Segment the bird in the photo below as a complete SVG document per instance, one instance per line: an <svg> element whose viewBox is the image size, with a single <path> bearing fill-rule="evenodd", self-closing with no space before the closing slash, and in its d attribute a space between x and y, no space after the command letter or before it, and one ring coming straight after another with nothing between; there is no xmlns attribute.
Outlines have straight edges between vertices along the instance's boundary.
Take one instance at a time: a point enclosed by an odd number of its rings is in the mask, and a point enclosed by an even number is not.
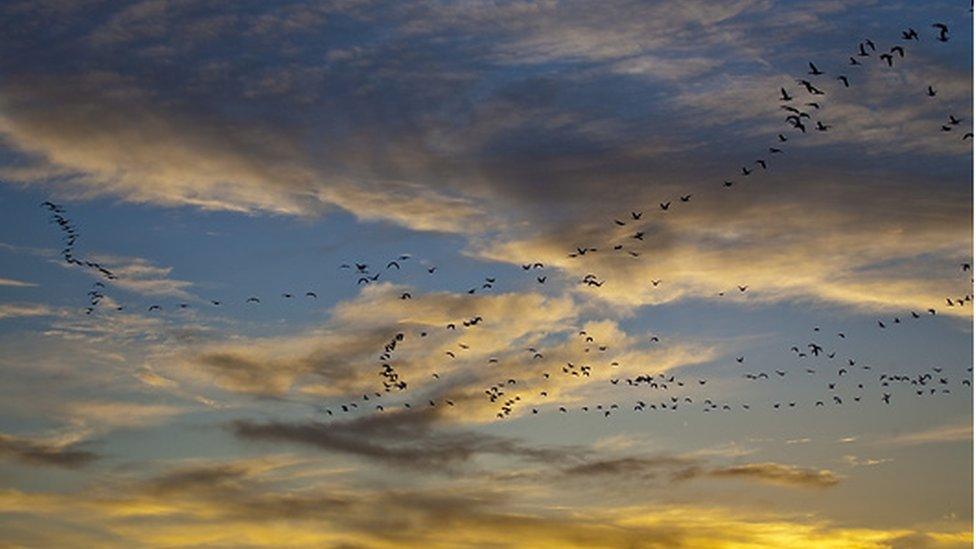
<svg viewBox="0 0 976 549"><path fill-rule="evenodd" d="M850 86L849 78L843 75L841 75L837 77L837 80L839 80L843 83L845 88L849 88Z"/></svg>
<svg viewBox="0 0 976 549"><path fill-rule="evenodd" d="M781 94L780 99L782 101L790 101L794 98L793 97L789 95L785 89L781 87L780 90Z"/></svg>
<svg viewBox="0 0 976 549"><path fill-rule="evenodd" d="M542 277L537 277L537 282L541 284L543 284L546 282L547 278L547 276L540 276Z"/></svg>
<svg viewBox="0 0 976 549"><path fill-rule="evenodd" d="M691 194L687 194L689 195L684 195L679 197L682 202L689 202L692 196Z"/></svg>
<svg viewBox="0 0 976 549"><path fill-rule="evenodd" d="M905 51L903 47L899 46L894 46L890 48L890 53L894 54L894 52L898 54L900 58L904 58L905 56Z"/></svg>
<svg viewBox="0 0 976 549"><path fill-rule="evenodd" d="M902 38L905 40L911 40L913 39L917 41L919 40L919 35L914 29L910 28L905 31L902 31Z"/></svg>
<svg viewBox="0 0 976 549"><path fill-rule="evenodd" d="M812 62L808 62L808 65L810 69L808 73L808 74L813 75L820 75L825 74L817 68Z"/></svg>
<svg viewBox="0 0 976 549"><path fill-rule="evenodd" d="M659 203L661 210L666 211L669 209L671 203L669 200L669 202Z"/></svg>
<svg viewBox="0 0 976 549"><path fill-rule="evenodd" d="M260 303L260 299L252 296L253 297L249 297L246 301L246 303Z"/></svg>
<svg viewBox="0 0 976 549"><path fill-rule="evenodd" d="M756 164L760 165L763 170L767 169L767 165L765 161L765 160L760 159L755 161Z"/></svg>
<svg viewBox="0 0 976 549"><path fill-rule="evenodd" d="M816 128L819 131L825 132L826 131L831 127L830 125L826 125L821 122L822 121L817 121Z"/></svg>
<svg viewBox="0 0 976 549"><path fill-rule="evenodd" d="M886 62L889 67L893 67L893 60L892 55L888 54L882 54L878 57Z"/></svg>
<svg viewBox="0 0 976 549"><path fill-rule="evenodd" d="M927 88L926 95L929 97L935 97L937 92L935 91L931 85L930 84Z"/></svg>

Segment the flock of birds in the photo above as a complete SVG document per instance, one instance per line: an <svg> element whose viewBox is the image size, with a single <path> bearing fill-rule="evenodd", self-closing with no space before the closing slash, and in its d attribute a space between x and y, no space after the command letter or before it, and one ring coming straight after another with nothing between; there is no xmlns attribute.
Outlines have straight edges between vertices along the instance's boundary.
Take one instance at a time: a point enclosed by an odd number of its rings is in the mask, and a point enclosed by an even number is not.
<svg viewBox="0 0 976 549"><path fill-rule="evenodd" d="M526 348L528 368L523 363L518 375L507 375L485 388L480 397L497 407L496 418L510 418L524 403L533 414L539 414L549 397L558 390L547 386L555 376L582 379L602 374L611 385L645 390L632 403L633 412L699 407L704 412L754 409L759 403L731 402L704 393L710 388L708 378L685 379L669 373L649 372L629 377L613 377L612 372L622 365L616 361L604 361L595 375L591 357L612 352L609 345L598 342L585 329L578 332L583 353L582 360L568 361L557 368L545 360L545 349ZM741 377L749 382L762 383L793 377L821 378L826 394L806 404L795 400L769 401L771 409L788 410L808 405L819 407L860 403L869 388L878 388L880 402L891 404L897 386L911 387L916 397L949 395L954 384L972 387L971 366L959 381L941 368L925 368L911 373L875 372L870 365L842 351L849 338L845 332L835 330L827 343L822 337L826 332L815 326L812 341L793 345L788 349L802 365L802 370L786 369L744 372ZM811 61L805 78L796 79L796 90L779 87L780 108L788 113L784 121L793 130L806 135L808 127L817 132L828 132L834 127L822 118L827 85L822 80L826 73ZM85 314L93 314L106 297L105 286L119 278L101 264L76 257L74 248L80 234L62 206L46 200L42 205L62 231L65 243L61 256L70 265L94 271L100 279L89 289ZM370 401L380 413L393 405L383 403L384 394L408 391L408 384L396 367L395 354L408 338L402 331L388 340L379 356L379 374L383 390L362 394L362 401ZM628 215L613 220L614 236L607 245L614 251L640 258L641 251L627 245L632 241L642 242L649 233L644 211L630 211ZM873 56L892 69L907 54L905 46L899 43L881 51L872 39L859 41L855 53L848 58L848 66L857 68ZM353 274L359 286L377 283L384 273L400 272L413 258L403 253L387 262L383 270L362 262L342 264L339 268ZM739 177L749 177L757 170L768 171L774 157L785 153L784 144L791 138L779 132L776 142L751 164L740 167L737 178L723 180L722 187L732 188ZM909 311L903 316L876 320L879 330L938 314L935 306L923 312ZM486 320L478 315L445 324L444 331L475 330ZM578 407L582 413L595 412L609 417L622 407L618 401ZM968 291L964 295L947 297L945 307L965 307L973 301L972 278L966 274ZM542 262L531 262L520 265L540 285L549 280ZM441 405L453 406L476 397L466 393L425 402L430 407ZM581 260L600 252L603 246L577 245L567 256ZM352 413L360 409L356 400L321 409L325 414ZM692 193L658 203L659 212L668 212L678 205L692 202ZM465 291L469 294L493 289L498 279L487 277ZM607 281L590 272L578 282L589 288L600 288ZM456 360L471 348L460 342L443 353L448 360ZM315 291L281 293L280 299L318 299ZM938 43L950 40L949 26L934 22ZM940 131L951 132L964 120L950 113ZM920 35L914 28L901 31L901 42L920 41ZM848 74L835 74L832 80L847 89L855 83ZM242 300L245 306L262 304L262 298L252 295ZM423 261L419 262L428 275L436 274L438 267ZM569 414L571 406L553 402L552 410ZM740 283L728 292L746 293L751 287ZM930 84L924 91L927 98L935 97L939 91ZM489 357L488 366L502 366L500 357ZM148 312L163 311L162 304L149 304ZM745 368L746 356L735 357L736 364ZM421 404L403 401L396 405L408 408ZM960 265L964 274L972 271L969 262ZM208 300L211 307L224 306L221 300ZM421 340L430 334L420 330L415 336ZM413 299L410 292L403 292L399 299ZM660 343L660 338L653 335L648 343ZM434 380L442 379L438 372L429 373ZM972 139L972 132L965 132L961 139ZM652 287L658 287L663 280L651 280ZM186 302L177 305L181 310L192 306ZM541 360L539 368L530 365Z"/></svg>

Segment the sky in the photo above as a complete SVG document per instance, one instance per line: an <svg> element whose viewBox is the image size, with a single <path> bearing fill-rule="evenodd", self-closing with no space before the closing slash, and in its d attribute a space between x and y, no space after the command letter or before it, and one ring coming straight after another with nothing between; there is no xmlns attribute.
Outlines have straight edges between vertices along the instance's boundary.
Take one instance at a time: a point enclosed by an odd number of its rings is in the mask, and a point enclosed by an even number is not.
<svg viewBox="0 0 976 549"><path fill-rule="evenodd" d="M242 2L9 0L0 4L0 466L0 547L972 547L973 509L972 375L973 29L968 2L851 0L378 2L367 0Z"/></svg>

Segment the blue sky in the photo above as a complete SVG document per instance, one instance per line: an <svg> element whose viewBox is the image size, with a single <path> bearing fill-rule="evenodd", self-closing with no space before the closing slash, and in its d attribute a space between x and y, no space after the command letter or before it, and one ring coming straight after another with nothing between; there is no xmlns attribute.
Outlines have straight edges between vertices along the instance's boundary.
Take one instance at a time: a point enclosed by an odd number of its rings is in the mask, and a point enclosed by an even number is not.
<svg viewBox="0 0 976 549"><path fill-rule="evenodd" d="M963 547L972 545L972 390L972 274L972 171L972 25L966 2L571 2L189 2L148 0L132 2L14 1L0 11L0 251L0 533L23 546L660 546ZM117 273L115 281L61 260L62 235L40 203L61 204L79 235L74 252ZM407 390L384 392L379 372L385 360L408 382ZM805 134L783 122L789 104L810 116ZM674 377L666 389L626 383L640 376ZM100 280L106 297L88 314L88 292ZM888 67L876 56L900 44L907 52ZM355 263L364 263L377 280L358 285ZM406 336L388 359L379 356L396 332ZM810 96L796 80L808 79L826 94ZM948 42L938 41L937 21L949 25ZM824 346L824 356L807 356L810 342ZM880 51L856 55L868 38ZM808 75L810 61L826 74Z"/></svg>

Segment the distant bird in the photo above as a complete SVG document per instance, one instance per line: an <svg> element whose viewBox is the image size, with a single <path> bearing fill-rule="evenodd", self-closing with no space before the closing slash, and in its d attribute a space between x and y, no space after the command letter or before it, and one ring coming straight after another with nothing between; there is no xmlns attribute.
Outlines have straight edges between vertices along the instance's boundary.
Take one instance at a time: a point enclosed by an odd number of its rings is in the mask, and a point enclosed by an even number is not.
<svg viewBox="0 0 976 549"><path fill-rule="evenodd" d="M936 92L930 84L927 88L926 95L929 97L934 97L936 96Z"/></svg>
<svg viewBox="0 0 976 549"><path fill-rule="evenodd" d="M780 90L781 94L780 99L782 101L790 101L794 98L793 97L789 95L785 89L781 87Z"/></svg>
<svg viewBox="0 0 976 549"><path fill-rule="evenodd" d="M837 77L837 80L839 80L843 83L845 88L849 88L850 86L849 78L843 75L841 75Z"/></svg>
<svg viewBox="0 0 976 549"><path fill-rule="evenodd" d="M808 74L813 75L820 75L825 74L817 68L812 62L808 62L808 65L810 69L808 73Z"/></svg>
<svg viewBox="0 0 976 549"><path fill-rule="evenodd" d="M878 57L886 62L889 67L893 67L893 59L892 55L888 54L882 54Z"/></svg>

